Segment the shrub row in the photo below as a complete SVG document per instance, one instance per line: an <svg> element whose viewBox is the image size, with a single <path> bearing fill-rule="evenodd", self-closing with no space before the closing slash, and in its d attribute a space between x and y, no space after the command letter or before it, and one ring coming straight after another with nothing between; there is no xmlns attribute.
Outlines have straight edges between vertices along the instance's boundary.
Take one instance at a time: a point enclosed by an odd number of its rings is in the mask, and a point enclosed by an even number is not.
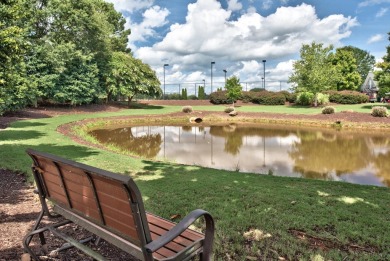
<svg viewBox="0 0 390 261"><path fill-rule="evenodd" d="M243 91L239 99L245 102L250 102L263 105L284 105L288 97L289 99L291 94L285 91L283 92L271 92L263 90L261 91ZM210 102L214 104L230 104L233 102L227 98L227 91L218 91L210 94Z"/></svg>
<svg viewBox="0 0 390 261"><path fill-rule="evenodd" d="M369 100L368 96L362 93L355 91L325 91L324 93L329 95L329 101L334 103L343 104L356 104L365 103L369 101Z"/></svg>

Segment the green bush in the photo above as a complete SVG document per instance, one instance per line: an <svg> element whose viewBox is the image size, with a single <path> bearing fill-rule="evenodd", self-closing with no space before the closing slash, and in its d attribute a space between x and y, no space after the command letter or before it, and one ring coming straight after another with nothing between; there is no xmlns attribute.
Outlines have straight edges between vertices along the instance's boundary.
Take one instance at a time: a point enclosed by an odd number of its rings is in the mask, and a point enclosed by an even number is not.
<svg viewBox="0 0 390 261"><path fill-rule="evenodd" d="M186 106L182 107L182 112L186 113L190 113L193 112L193 108L190 106Z"/></svg>
<svg viewBox="0 0 390 261"><path fill-rule="evenodd" d="M227 91L218 91L210 94L210 102L214 104L231 104L232 102L227 96Z"/></svg>
<svg viewBox="0 0 390 261"><path fill-rule="evenodd" d="M173 94L165 94L165 96L164 96L166 100L181 100L182 98L180 94L176 93L171 93Z"/></svg>
<svg viewBox="0 0 390 261"><path fill-rule="evenodd" d="M302 92L297 95L296 104L306 106L310 105L314 103L314 94L310 92Z"/></svg>
<svg viewBox="0 0 390 261"><path fill-rule="evenodd" d="M249 90L252 92L259 92L264 91L264 88L253 88Z"/></svg>
<svg viewBox="0 0 390 261"><path fill-rule="evenodd" d="M188 98L188 100L198 100L198 97L195 95L189 95Z"/></svg>
<svg viewBox="0 0 390 261"><path fill-rule="evenodd" d="M284 105L286 100L286 99L283 93L276 92L272 92L266 91L262 90L264 91L254 92L250 92L251 101L254 103L264 105Z"/></svg>
<svg viewBox="0 0 390 261"><path fill-rule="evenodd" d="M328 91L324 92L324 93L329 95L329 101L334 103L343 104L357 104L364 103L368 102L369 98L368 96L362 93L355 91L349 91L343 90L345 91Z"/></svg>
<svg viewBox="0 0 390 261"><path fill-rule="evenodd" d="M388 112L386 107L382 106L376 106L372 108L372 110L371 115L375 117L386 117L388 116Z"/></svg>
<svg viewBox="0 0 390 261"><path fill-rule="evenodd" d="M317 95L317 104L320 105L324 105L329 104L329 94L325 94L319 93Z"/></svg>
<svg viewBox="0 0 390 261"><path fill-rule="evenodd" d="M228 107L224 109L225 114L226 113L229 113L235 110L235 108L233 107Z"/></svg>
<svg viewBox="0 0 390 261"><path fill-rule="evenodd" d="M331 106L327 106L322 109L322 114L331 114L335 113L335 108Z"/></svg>

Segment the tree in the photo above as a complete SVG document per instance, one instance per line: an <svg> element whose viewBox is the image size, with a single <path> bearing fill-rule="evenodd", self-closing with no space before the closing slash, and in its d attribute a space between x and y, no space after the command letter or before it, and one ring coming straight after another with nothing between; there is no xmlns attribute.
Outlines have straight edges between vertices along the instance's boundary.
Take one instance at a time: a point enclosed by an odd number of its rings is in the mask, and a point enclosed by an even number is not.
<svg viewBox="0 0 390 261"><path fill-rule="evenodd" d="M337 49L335 54L333 56L333 63L336 68L338 72L339 78L337 85L337 90L341 91L342 90L357 90L360 86L362 82L362 78L357 70L356 60L354 57L352 52L347 50L341 49Z"/></svg>
<svg viewBox="0 0 390 261"><path fill-rule="evenodd" d="M199 85L198 88L198 99L200 100L204 100L206 96L204 88L204 86Z"/></svg>
<svg viewBox="0 0 390 261"><path fill-rule="evenodd" d="M313 41L310 45L305 43L301 48L300 53L301 59L293 63L293 73L289 78L289 82L293 83L295 84L294 89L299 92L308 91L315 94L315 106L317 106L317 94L322 91L336 89L339 78L336 68L332 64L332 60L331 51L333 50L333 46L323 47L323 44L317 44Z"/></svg>
<svg viewBox="0 0 390 261"><path fill-rule="evenodd" d="M105 84L106 88L106 99L109 100L114 95L120 95L128 97L129 106L133 97L138 94L145 94L151 96L160 96L162 92L160 87L160 83L154 71L148 65L143 63L141 60L133 58L130 54L122 52L114 52L110 64L110 72L105 76L106 82Z"/></svg>
<svg viewBox="0 0 390 261"><path fill-rule="evenodd" d="M187 100L188 99L187 94L187 90L188 89L184 88L183 87L181 96L182 100Z"/></svg>
<svg viewBox="0 0 390 261"><path fill-rule="evenodd" d="M387 54L383 57L383 61L378 63L377 64L376 66L382 70L376 72L375 77L378 81L379 85L379 95L383 97L386 93L390 93L390 46L389 44L386 48L387 50ZM388 38L390 42L390 32L388 34L389 36Z"/></svg>
<svg viewBox="0 0 390 261"><path fill-rule="evenodd" d="M0 3L0 115L7 111L12 111L22 108L31 101L29 99L35 96L35 85L29 83L26 67L25 57L30 47L27 43L28 31L24 26L25 17L30 12L25 6L23 0L7 0Z"/></svg>
<svg viewBox="0 0 390 261"><path fill-rule="evenodd" d="M227 91L227 97L232 100L233 104L233 108L236 100L241 96L242 90L242 86L241 86L239 78L235 76L233 76L227 79L225 87Z"/></svg>
<svg viewBox="0 0 390 261"><path fill-rule="evenodd" d="M375 61L375 57L368 52L369 51L362 50L356 47L350 46L344 46L346 47L339 48L335 51L341 50L348 51L352 52L354 58L355 58L356 62L357 70L361 77L362 81L364 81L367 77L368 73L374 69Z"/></svg>

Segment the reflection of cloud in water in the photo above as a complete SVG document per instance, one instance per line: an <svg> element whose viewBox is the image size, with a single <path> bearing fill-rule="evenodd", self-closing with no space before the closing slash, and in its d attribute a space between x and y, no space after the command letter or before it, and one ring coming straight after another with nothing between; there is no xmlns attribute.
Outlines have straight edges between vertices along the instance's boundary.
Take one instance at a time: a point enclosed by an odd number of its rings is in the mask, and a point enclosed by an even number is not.
<svg viewBox="0 0 390 261"><path fill-rule="evenodd" d="M207 127L201 126L144 126L132 127L127 129L109 130L109 134L126 135L122 137L114 137L110 139L132 146L136 140L142 141L144 147L147 140L143 140L143 136L152 137L157 134L162 138L153 143L149 141L149 145L158 147L149 149L150 155L158 151L157 158L165 158L175 162L221 169L238 170L244 172L267 173L271 170L274 175L312 178L328 180L342 180L353 183L381 185L390 186L390 139L386 137L370 137L366 135L344 132L313 130L283 130L260 125L248 127L237 125L233 128L220 126ZM127 141L128 137L133 137Z"/></svg>

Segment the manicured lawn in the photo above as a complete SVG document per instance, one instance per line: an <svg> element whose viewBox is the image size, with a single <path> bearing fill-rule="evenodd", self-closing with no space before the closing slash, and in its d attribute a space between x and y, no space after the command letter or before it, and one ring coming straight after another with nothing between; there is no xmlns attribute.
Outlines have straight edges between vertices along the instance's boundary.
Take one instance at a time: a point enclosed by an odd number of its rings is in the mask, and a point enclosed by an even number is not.
<svg viewBox="0 0 390 261"><path fill-rule="evenodd" d="M390 188L364 186L342 183L238 173L162 162L154 162L122 155L77 144L69 138L61 135L56 130L59 125L87 118L127 115L139 115L162 114L179 111L182 107L162 106L155 108L124 110L120 112L62 116L51 118L14 122L10 128L0 131L0 167L28 173L31 181L30 160L23 150L30 148L52 153L101 168L133 176L143 194L147 210L167 218L177 214L183 217L194 208L202 208L209 211L216 220L215 260L247 260L253 258L272 260L283 258L290 260L323 260L365 260L390 260ZM286 108L282 106L242 106L240 110L262 111L292 113L296 109L297 113L317 113L321 109L306 108ZM266 236L258 241L244 238L243 234L254 229L263 232ZM219 106L201 106L195 110L224 110ZM365 108L361 105L345 108L369 112L371 108Z"/></svg>

